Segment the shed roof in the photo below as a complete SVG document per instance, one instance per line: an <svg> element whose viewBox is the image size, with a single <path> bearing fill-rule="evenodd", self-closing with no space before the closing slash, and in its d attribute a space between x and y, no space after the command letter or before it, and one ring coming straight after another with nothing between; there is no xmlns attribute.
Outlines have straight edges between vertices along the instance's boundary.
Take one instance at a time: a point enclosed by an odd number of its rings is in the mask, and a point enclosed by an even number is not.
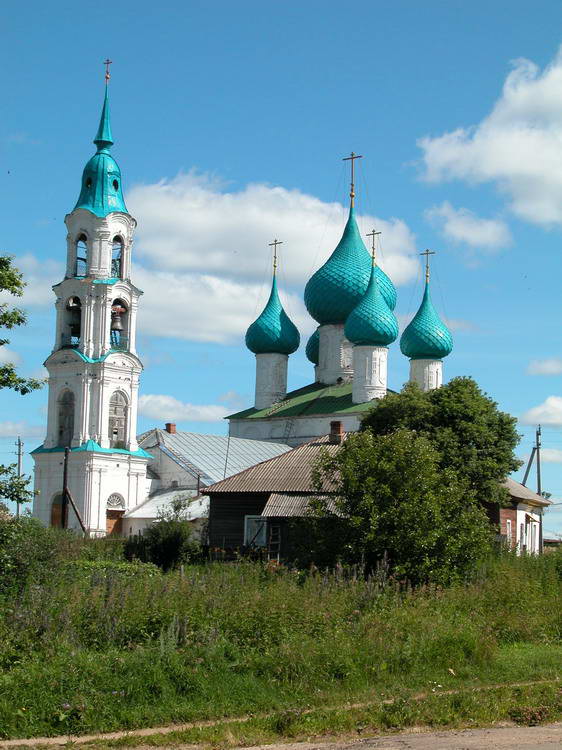
<svg viewBox="0 0 562 750"><path fill-rule="evenodd" d="M208 487L204 490L204 494L247 492L269 493L274 492L303 492L314 493L316 489L312 479L312 471L315 462L324 450L333 455L341 445L329 443L329 436L325 435L314 439L278 456L251 467L237 474ZM332 487L324 487L329 491Z"/></svg>
<svg viewBox="0 0 562 750"><path fill-rule="evenodd" d="M169 433L165 430L156 428L139 436L139 444L148 449L160 448L194 477L200 476L203 483L207 484L215 482L239 472L251 466L290 451L290 447L285 444L225 436L210 435L181 431Z"/></svg>
<svg viewBox="0 0 562 750"><path fill-rule="evenodd" d="M173 488L155 493L142 503L131 509L124 514L123 518L128 519L154 519L158 518L160 512L164 512L170 510L172 506L172 501L179 496L192 496L193 498L189 503L185 511L184 516L186 520L192 521L208 516L209 499L206 497L195 497L196 493L192 490L177 488Z"/></svg>
<svg viewBox="0 0 562 750"><path fill-rule="evenodd" d="M283 517L303 517L308 515L310 507L310 503L314 500L322 500L326 502L327 511L336 512L336 507L334 498L328 495L316 495L309 493L294 494L282 493L271 493L262 512L261 516L282 518Z"/></svg>

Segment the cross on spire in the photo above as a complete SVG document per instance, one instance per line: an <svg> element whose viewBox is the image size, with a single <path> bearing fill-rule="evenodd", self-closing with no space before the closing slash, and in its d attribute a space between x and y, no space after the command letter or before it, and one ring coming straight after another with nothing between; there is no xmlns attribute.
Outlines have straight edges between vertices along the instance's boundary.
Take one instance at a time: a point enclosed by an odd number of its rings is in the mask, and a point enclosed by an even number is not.
<svg viewBox="0 0 562 750"><path fill-rule="evenodd" d="M350 204L352 208L354 204L355 192L355 172L354 163L356 159L364 158L360 155L357 155L353 152L351 152L351 156L342 158L345 161L351 161L351 175L350 198Z"/></svg>
<svg viewBox="0 0 562 750"><path fill-rule="evenodd" d="M372 238L371 248L372 260L374 266L376 263L376 237L381 234L381 231L377 231L373 228L371 232L365 235Z"/></svg>
<svg viewBox="0 0 562 750"><path fill-rule="evenodd" d="M106 86L110 80L110 76L109 67L112 63L112 61L108 58L102 63L104 64L106 68L105 74L105 78Z"/></svg>
<svg viewBox="0 0 562 750"><path fill-rule="evenodd" d="M283 244L283 242L278 240L279 239L274 239L273 243L269 243L269 246L274 248L273 253L273 271L274 275L276 274L277 264L277 249L278 245Z"/></svg>
<svg viewBox="0 0 562 750"><path fill-rule="evenodd" d="M426 260L426 265L425 278L427 284L429 282L430 274L429 256L437 254L433 251L429 251L431 250L427 249L423 252L419 254L422 256L425 256Z"/></svg>

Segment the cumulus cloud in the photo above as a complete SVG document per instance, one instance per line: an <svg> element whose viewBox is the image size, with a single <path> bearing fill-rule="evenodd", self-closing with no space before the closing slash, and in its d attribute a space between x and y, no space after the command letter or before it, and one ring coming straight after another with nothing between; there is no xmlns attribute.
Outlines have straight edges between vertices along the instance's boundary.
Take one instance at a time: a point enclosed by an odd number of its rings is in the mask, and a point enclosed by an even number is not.
<svg viewBox="0 0 562 750"><path fill-rule="evenodd" d="M558 375L562 374L562 359L558 358L549 358L542 360L532 360L529 364L527 370L527 374L536 375Z"/></svg>
<svg viewBox="0 0 562 750"><path fill-rule="evenodd" d="M282 277L288 284L302 286L314 270L326 260L340 238L347 211L341 204L324 202L299 190L254 183L238 191L228 191L220 181L190 172L158 183L133 187L127 195L127 204L139 221L135 250L136 256L144 265L169 271L187 271L229 279L255 282L262 279L271 266L269 245L274 235L283 240L280 262ZM358 217L359 224L367 233L374 225L382 232L384 253L380 264L399 286L414 277L418 267L413 234L402 220L394 218L388 220L368 215Z"/></svg>
<svg viewBox="0 0 562 750"><path fill-rule="evenodd" d="M521 418L522 423L534 425L538 424L558 426L562 426L562 397L558 396L549 396L543 403L530 409L523 414Z"/></svg>
<svg viewBox="0 0 562 750"><path fill-rule="evenodd" d="M432 207L426 211L426 217L434 224L440 228L444 237L454 242L469 245L471 248L494 251L511 243L511 234L505 222L499 219L491 219L481 218L467 208L454 208L448 201L444 201L441 205Z"/></svg>
<svg viewBox="0 0 562 750"><path fill-rule="evenodd" d="M417 142L423 152L424 178L431 183L458 179L474 184L492 181L508 197L509 205L515 214L531 222L547 226L562 223L562 47L552 62L542 71L531 60L521 59L514 61L501 93L491 112L477 125L462 127L435 137L427 136Z"/></svg>
<svg viewBox="0 0 562 750"><path fill-rule="evenodd" d="M9 364L18 365L21 361L20 355L15 352L4 346L0 346L0 364Z"/></svg>
<svg viewBox="0 0 562 750"><path fill-rule="evenodd" d="M230 412L222 405L195 405L183 402L171 396L156 394L147 394L139 397L139 414L148 418L162 420L211 422L218 421L225 417Z"/></svg>
<svg viewBox="0 0 562 750"><path fill-rule="evenodd" d="M31 425L23 421L4 421L0 423L0 438L19 437L44 437L45 433L45 427L38 425Z"/></svg>
<svg viewBox="0 0 562 750"><path fill-rule="evenodd" d="M62 279L64 275L64 267L63 262L54 261L50 259L40 259L29 253L14 258L14 265L23 273L23 277L26 284L22 297L16 297L4 291L0 293L0 302L7 302L11 305L24 308L32 307L41 307L54 304L54 296L51 287Z"/></svg>

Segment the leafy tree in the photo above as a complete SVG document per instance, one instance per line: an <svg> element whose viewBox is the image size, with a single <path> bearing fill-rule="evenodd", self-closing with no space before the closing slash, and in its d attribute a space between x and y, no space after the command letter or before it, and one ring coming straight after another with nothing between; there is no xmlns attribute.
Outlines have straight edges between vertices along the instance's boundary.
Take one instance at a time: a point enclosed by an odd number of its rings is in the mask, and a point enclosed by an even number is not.
<svg viewBox="0 0 562 750"><path fill-rule="evenodd" d="M25 285L22 275L12 264L12 258L7 255L0 255L0 292L6 292L15 297L22 297ZM43 381L31 378L23 378L18 375L14 365L10 363L0 365L0 389L5 388L12 389L24 395L43 386ZM12 306L6 302L0 302L0 328L11 329L26 323L26 313L18 308ZM5 338L0 338L0 347L10 342Z"/></svg>
<svg viewBox="0 0 562 750"><path fill-rule="evenodd" d="M0 465L0 497L6 500L17 504L31 502L34 496L34 492L28 488L32 477L24 475L18 476L15 464L7 466Z"/></svg>
<svg viewBox="0 0 562 750"><path fill-rule="evenodd" d="M473 491L450 469L442 469L440 455L428 438L401 428L387 435L375 435L369 430L350 435L338 453L322 457L316 469L316 482L334 483L337 488L335 519L340 533L339 551L343 561L349 563L363 563L372 571L381 560L386 559L393 573L414 583L427 582L446 584L471 574L491 545L491 530L484 510L477 502ZM318 515L330 515L325 503L319 500L317 510Z"/></svg>
<svg viewBox="0 0 562 750"><path fill-rule="evenodd" d="M514 453L520 437L516 431L516 419L498 409L497 403L482 392L475 381L468 377L458 377L438 389L422 392L416 384L408 383L399 394L389 394L377 404L363 419L362 430L369 430L378 435L387 435L398 429L408 429L428 438L439 454L439 465L441 469L451 469L468 484L469 490L483 503L501 503L507 500L507 492L501 485L502 480L521 465Z"/></svg>

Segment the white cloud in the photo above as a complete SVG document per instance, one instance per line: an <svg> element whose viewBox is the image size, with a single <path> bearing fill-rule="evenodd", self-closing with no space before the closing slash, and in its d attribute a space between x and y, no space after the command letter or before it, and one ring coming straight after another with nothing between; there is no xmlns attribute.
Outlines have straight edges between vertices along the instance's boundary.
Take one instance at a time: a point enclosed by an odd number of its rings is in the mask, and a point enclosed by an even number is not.
<svg viewBox="0 0 562 750"><path fill-rule="evenodd" d="M562 450L558 449L546 448L541 448L540 452L541 460L547 463L562 463Z"/></svg>
<svg viewBox="0 0 562 750"><path fill-rule="evenodd" d="M19 437L44 437L45 433L45 427L38 425L30 425L26 422L22 421L18 422L10 421L0 422L0 438Z"/></svg>
<svg viewBox="0 0 562 750"><path fill-rule="evenodd" d="M6 292L0 292L0 302L7 302L11 305L24 308L33 307L40 307L54 304L55 299L51 286L62 279L64 275L64 266L62 261L54 261L50 259L40 259L29 253L15 258L13 263L23 275L23 279L26 284L22 297L15 297Z"/></svg>
<svg viewBox="0 0 562 750"><path fill-rule="evenodd" d="M534 425L538 424L558 426L562 426L562 397L558 396L549 396L543 403L526 411L521 418L522 423Z"/></svg>
<svg viewBox="0 0 562 750"><path fill-rule="evenodd" d="M562 47L554 59L542 72L535 63L525 59L513 61L513 68L507 77L501 94L490 113L476 126L462 127L435 137L427 136L419 140L418 144L423 151L424 177L429 183L458 179L474 184L492 181L508 198L510 207L515 214L531 222L543 225L562 224Z"/></svg>
<svg viewBox="0 0 562 750"><path fill-rule="evenodd" d="M457 243L464 243L472 248L483 249L494 251L509 244L511 240L511 234L505 222L499 219L491 219L481 218L467 208L454 208L448 201L444 201L441 205L432 207L425 212L428 219L433 223L439 226L445 238Z"/></svg>
<svg viewBox="0 0 562 750"><path fill-rule="evenodd" d="M18 365L21 361L21 357L15 352L14 352L5 346L0 346L0 364L11 364Z"/></svg>
<svg viewBox="0 0 562 750"><path fill-rule="evenodd" d="M177 422L188 421L214 422L223 419L229 412L224 406L216 405L195 405L182 402L175 398L167 395L150 394L139 396L139 414L152 419L165 420L172 420Z"/></svg>
<svg viewBox="0 0 562 750"><path fill-rule="evenodd" d="M449 318L445 316L441 316L443 321L452 332L471 332L476 330L476 326L469 320ZM414 317L415 311L408 314L399 314L397 315L399 326L399 330L402 332Z"/></svg>
<svg viewBox="0 0 562 750"><path fill-rule="evenodd" d="M527 374L536 375L558 375L562 374L562 359L558 358L549 358L542 360L532 360L529 364L527 370Z"/></svg>
<svg viewBox="0 0 562 750"><path fill-rule="evenodd" d="M155 184L134 186L127 196L127 204L139 221L135 251L137 259L154 268L169 271L187 271L227 278L255 282L267 276L271 267L269 243L275 235L282 240L280 259L281 281L302 287L313 271L325 261L338 242L345 222L347 210L340 203L328 203L298 190L253 183L238 191L227 192L219 181L191 172ZM413 234L402 220L394 218L388 220L366 215L358 217L359 224L366 233L375 225L382 233L384 252L381 263L396 285L402 284L414 277L418 267Z"/></svg>

